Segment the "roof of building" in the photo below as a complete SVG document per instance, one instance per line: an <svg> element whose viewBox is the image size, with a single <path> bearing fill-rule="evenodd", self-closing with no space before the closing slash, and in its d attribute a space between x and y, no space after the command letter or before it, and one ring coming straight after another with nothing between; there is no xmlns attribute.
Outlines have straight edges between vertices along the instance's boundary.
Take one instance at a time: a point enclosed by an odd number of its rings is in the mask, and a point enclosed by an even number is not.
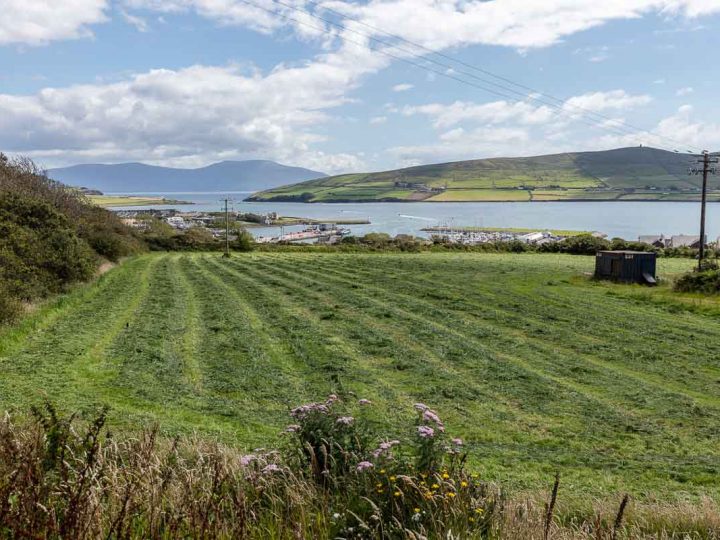
<svg viewBox="0 0 720 540"><path fill-rule="evenodd" d="M649 251L644 251L622 250L602 250L597 252L600 254L621 254L644 255L651 255L655 257L656 253Z"/></svg>

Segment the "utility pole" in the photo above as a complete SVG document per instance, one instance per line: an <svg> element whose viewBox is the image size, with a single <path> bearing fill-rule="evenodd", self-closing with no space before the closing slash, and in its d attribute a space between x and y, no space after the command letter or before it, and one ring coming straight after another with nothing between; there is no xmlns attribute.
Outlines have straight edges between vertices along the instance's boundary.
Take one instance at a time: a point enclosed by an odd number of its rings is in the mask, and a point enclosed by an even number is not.
<svg viewBox="0 0 720 540"><path fill-rule="evenodd" d="M718 158L711 158L708 151L704 150L701 158L697 161L703 165L701 171L696 167L690 168L690 174L702 174L703 178L702 183L701 208L700 225L699 253L698 264L698 271L702 271L705 254L705 227L708 173L716 173L715 167L711 168L711 164L718 164Z"/></svg>
<svg viewBox="0 0 720 540"><path fill-rule="evenodd" d="M224 207L225 213L225 252L223 257L228 258L230 257L229 244L229 223L228 200L227 196L224 200L225 208Z"/></svg>

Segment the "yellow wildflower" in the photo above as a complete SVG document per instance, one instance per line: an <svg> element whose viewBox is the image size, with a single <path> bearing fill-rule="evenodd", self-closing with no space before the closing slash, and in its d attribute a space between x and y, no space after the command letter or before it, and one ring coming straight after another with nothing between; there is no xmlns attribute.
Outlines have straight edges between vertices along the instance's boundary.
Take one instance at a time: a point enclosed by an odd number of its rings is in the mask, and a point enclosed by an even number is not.
<svg viewBox="0 0 720 540"><path fill-rule="evenodd" d="M483 509L481 508L476 508L475 511L477 514L481 514L483 513Z"/></svg>
<svg viewBox="0 0 720 540"><path fill-rule="evenodd" d="M474 523L475 521L476 520L472 517L470 517L469 520L470 523Z"/></svg>
<svg viewBox="0 0 720 540"><path fill-rule="evenodd" d="M380 472L380 474L385 474L386 472L386 470L385 469L381 469Z"/></svg>
<svg viewBox="0 0 720 540"><path fill-rule="evenodd" d="M389 480L394 482L396 480L396 476L392 475L394 476L390 476L389 479Z"/></svg>
<svg viewBox="0 0 720 540"><path fill-rule="evenodd" d="M453 498L457 495L453 492L449 492L445 495L450 498Z"/></svg>
<svg viewBox="0 0 720 540"><path fill-rule="evenodd" d="M395 497L399 497L401 496L401 492L399 491L395 491L394 494Z"/></svg>
<svg viewBox="0 0 720 540"><path fill-rule="evenodd" d="M434 489L438 489L440 487L437 483L433 483L431 487Z"/></svg>
<svg viewBox="0 0 720 540"><path fill-rule="evenodd" d="M416 508L418 507L414 508L414 513L420 513L421 509L420 511L420 508Z"/></svg>
<svg viewBox="0 0 720 540"><path fill-rule="evenodd" d="M442 475L442 478L445 479L449 479L450 477L448 473L446 472L445 471Z"/></svg>
<svg viewBox="0 0 720 540"><path fill-rule="evenodd" d="M465 481L461 481L460 485L462 486L460 487L464 487L463 488L468 486L468 483Z"/></svg>

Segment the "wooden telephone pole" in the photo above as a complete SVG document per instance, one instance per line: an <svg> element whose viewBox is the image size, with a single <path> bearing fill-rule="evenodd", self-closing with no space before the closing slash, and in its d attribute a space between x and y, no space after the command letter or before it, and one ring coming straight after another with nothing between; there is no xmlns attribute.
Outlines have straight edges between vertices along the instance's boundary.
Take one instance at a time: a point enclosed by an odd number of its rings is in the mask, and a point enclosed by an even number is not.
<svg viewBox="0 0 720 540"><path fill-rule="evenodd" d="M708 151L704 150L698 162L702 164L702 169L695 167L690 168L690 174L702 174L703 178L702 183L701 210L700 223L699 255L698 262L698 271L703 270L703 263L705 256L705 228L706 212L707 186L708 174L717 172L715 168L710 166L718 163L718 158L711 158Z"/></svg>
<svg viewBox="0 0 720 540"><path fill-rule="evenodd" d="M225 197L224 201L225 221L225 251L222 257L230 258L229 241L229 216L228 205L229 199Z"/></svg>

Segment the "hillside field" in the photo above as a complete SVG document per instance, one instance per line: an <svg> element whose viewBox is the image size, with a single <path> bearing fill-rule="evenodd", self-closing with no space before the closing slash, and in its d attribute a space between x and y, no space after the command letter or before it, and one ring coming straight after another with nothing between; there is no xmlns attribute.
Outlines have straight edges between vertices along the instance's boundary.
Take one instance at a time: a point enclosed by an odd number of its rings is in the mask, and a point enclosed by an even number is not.
<svg viewBox="0 0 720 540"><path fill-rule="evenodd" d="M437 202L503 202L591 200L596 201L699 201L701 178L697 175L689 175L688 170L693 158L687 155L646 147L630 147L602 151L576 152L530 157L492 158L424 165L380 172L345 174L321 178L283 186L253 194L248 200L263 201L328 202L416 201ZM708 200L720 201L720 184L717 178L710 178Z"/></svg>
<svg viewBox="0 0 720 540"><path fill-rule="evenodd" d="M593 268L593 258L559 255L272 253L237 254L228 261L215 254L156 254L133 257L90 284L39 308L18 326L0 332L0 407L21 411L47 396L67 410L88 410L109 403L115 429L135 429L157 421L166 433L193 432L249 448L275 444L288 420L288 407L336 392L347 400L366 398L373 400L372 415L392 437L413 418L412 403L420 401L437 408L451 433L464 438L473 464L485 478L502 481L519 489L545 487L556 470L562 471L565 489L600 495L628 490L636 496L672 499L703 494L720 495L718 436L720 432L720 324L718 303L673 295L665 285L654 289L594 282L584 274ZM668 277L691 268L691 260L659 259L660 275Z"/></svg>

